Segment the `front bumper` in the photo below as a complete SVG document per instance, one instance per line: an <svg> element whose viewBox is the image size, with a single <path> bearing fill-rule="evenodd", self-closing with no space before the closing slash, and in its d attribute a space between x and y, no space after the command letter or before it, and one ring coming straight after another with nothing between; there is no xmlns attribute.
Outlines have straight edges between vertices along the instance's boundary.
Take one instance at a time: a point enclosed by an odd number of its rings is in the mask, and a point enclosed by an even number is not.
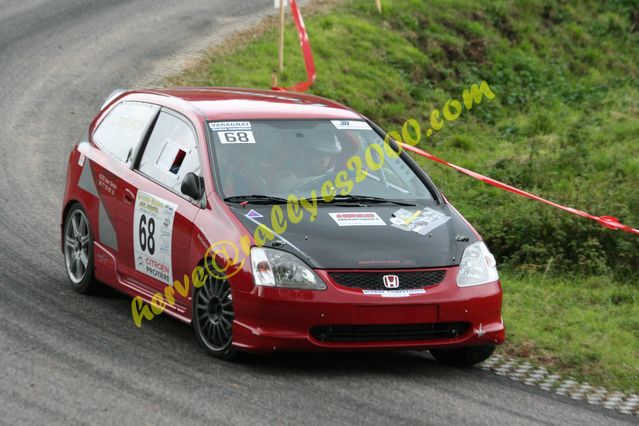
<svg viewBox="0 0 639 426"><path fill-rule="evenodd" d="M425 288L425 294L412 294L406 297L383 297L379 295L364 295L361 289L340 286L331 279L327 271L316 271L327 284L327 289L323 291L297 290L255 286L249 291L234 291L235 320L233 325L234 347L239 350L255 352L266 352L280 350L356 350L390 349L420 349L501 344L505 338L505 330L501 315L502 293L500 281L473 287L459 288L456 283L458 267L446 268L446 276L440 284Z"/></svg>

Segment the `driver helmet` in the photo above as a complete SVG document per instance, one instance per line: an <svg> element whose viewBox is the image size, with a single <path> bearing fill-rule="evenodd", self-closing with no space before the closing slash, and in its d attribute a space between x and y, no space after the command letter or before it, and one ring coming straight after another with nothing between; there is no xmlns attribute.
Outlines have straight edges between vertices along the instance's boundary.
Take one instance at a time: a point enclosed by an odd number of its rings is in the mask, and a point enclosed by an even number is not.
<svg viewBox="0 0 639 426"><path fill-rule="evenodd" d="M334 133L328 132L318 132L310 143L311 150L306 150L309 156L307 164L308 164L312 173L316 175L320 175L328 173L334 170L336 163L336 156L342 152L342 145Z"/></svg>

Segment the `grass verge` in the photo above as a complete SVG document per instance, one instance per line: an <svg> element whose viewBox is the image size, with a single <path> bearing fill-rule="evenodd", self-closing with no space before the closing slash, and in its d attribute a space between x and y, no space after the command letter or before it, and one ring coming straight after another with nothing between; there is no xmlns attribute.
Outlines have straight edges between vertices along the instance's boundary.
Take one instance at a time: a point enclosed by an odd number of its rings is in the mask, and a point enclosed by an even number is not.
<svg viewBox="0 0 639 426"><path fill-rule="evenodd" d="M639 390L639 294L636 284L615 282L606 277L543 278L542 274L514 274L509 272L502 274L504 293L503 314L507 329L507 341L500 351L509 355L528 358L555 371L593 384L631 392Z"/></svg>

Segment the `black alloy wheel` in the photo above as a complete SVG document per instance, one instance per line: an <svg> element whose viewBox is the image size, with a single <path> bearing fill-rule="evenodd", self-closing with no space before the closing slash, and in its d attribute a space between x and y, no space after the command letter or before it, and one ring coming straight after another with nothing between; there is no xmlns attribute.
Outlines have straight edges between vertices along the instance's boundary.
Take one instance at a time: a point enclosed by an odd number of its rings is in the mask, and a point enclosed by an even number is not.
<svg viewBox="0 0 639 426"><path fill-rule="evenodd" d="M232 326L234 318L234 312L233 301L230 284L226 279L221 279L209 276L202 287L194 290L193 303L193 321L197 338L200 343L210 354L223 359L229 359L235 355L235 350L232 349Z"/></svg>

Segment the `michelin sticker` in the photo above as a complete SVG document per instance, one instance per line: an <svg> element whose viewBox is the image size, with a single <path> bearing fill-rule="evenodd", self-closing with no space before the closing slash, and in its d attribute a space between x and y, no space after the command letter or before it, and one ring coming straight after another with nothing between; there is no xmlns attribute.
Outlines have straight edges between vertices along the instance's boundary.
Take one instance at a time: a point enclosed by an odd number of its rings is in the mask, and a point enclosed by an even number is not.
<svg viewBox="0 0 639 426"><path fill-rule="evenodd" d="M173 284L171 255L172 233L175 213L177 209L177 205L142 191L138 191L136 199L134 214L134 247L135 269L169 285Z"/></svg>
<svg viewBox="0 0 639 426"><path fill-rule="evenodd" d="M374 212L359 212L355 213L345 212L343 213L329 213L332 219L340 226L384 226L387 224Z"/></svg>
<svg viewBox="0 0 639 426"><path fill-rule="evenodd" d="M250 122L212 122L208 124L212 131L216 132L222 144L255 144L255 141Z"/></svg>
<svg viewBox="0 0 639 426"><path fill-rule="evenodd" d="M350 120L332 120L332 124L339 130L373 130L368 123L364 121Z"/></svg>
<svg viewBox="0 0 639 426"><path fill-rule="evenodd" d="M444 224L450 220L450 216L446 216L446 215L430 208L426 208L422 210L411 211L403 208L394 212L390 220L392 226L405 231L412 231L422 235L426 235L438 227Z"/></svg>

